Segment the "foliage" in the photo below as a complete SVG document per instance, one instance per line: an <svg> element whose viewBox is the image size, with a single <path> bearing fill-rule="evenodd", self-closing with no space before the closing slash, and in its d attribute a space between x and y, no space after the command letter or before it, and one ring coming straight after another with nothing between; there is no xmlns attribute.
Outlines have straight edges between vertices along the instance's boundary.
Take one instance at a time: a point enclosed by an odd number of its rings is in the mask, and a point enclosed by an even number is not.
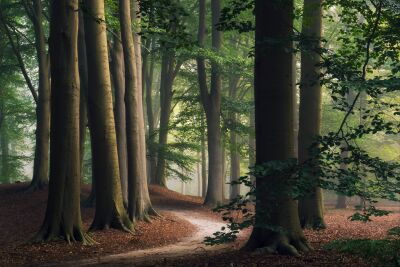
<svg viewBox="0 0 400 267"><path fill-rule="evenodd" d="M337 240L330 243L324 247L325 249L348 253L358 255L369 260L373 260L377 266L400 266L400 257L399 253L400 249L400 240L396 239L370 240L371 239L363 239L359 240Z"/></svg>

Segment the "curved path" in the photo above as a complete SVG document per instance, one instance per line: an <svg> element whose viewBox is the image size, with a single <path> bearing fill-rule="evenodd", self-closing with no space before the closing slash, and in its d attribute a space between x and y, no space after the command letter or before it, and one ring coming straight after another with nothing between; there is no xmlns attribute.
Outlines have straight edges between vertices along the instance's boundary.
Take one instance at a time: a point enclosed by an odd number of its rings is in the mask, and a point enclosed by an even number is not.
<svg viewBox="0 0 400 267"><path fill-rule="evenodd" d="M203 242L205 236L210 236L215 232L220 230L224 223L217 221L213 218L208 218L201 212L190 210L182 210L163 208L157 210L171 213L180 218L189 222L195 226L197 230L192 236L188 237L177 243L161 247L133 251L114 255L110 255L96 258L63 263L63 266L112 266L130 264L134 265L139 264L149 264L166 260L168 259L190 255L203 254L210 251L226 251L234 248L234 244L228 244L213 246L206 246Z"/></svg>

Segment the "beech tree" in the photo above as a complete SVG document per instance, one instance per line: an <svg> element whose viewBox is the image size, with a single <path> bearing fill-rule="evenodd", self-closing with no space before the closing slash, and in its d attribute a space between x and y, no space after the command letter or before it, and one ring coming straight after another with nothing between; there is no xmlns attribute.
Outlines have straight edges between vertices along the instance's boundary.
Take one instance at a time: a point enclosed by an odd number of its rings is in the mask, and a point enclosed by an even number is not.
<svg viewBox="0 0 400 267"><path fill-rule="evenodd" d="M320 68L321 60L320 54L322 29L322 0L304 0L302 37L309 46L303 49L301 55L301 70L300 93L299 127L298 142L298 159L300 164L315 156L310 154L311 147L321 133L322 101L322 93L320 79L321 72ZM299 203L299 212L301 224L304 228L312 228L314 229L325 228L322 189L318 187L318 181L319 177L315 177L311 172L306 178L311 186L310 191Z"/></svg>
<svg viewBox="0 0 400 267"><path fill-rule="evenodd" d="M123 51L124 55L125 77L125 93L127 136L128 162L128 215L131 220L140 219L148 220L150 215L156 215L151 203L148 190L147 179L146 156L144 122L143 112L142 93L141 82L137 81L141 78L137 69L135 44L132 32L132 27L131 8L130 1L119 0L119 14Z"/></svg>
<svg viewBox="0 0 400 267"><path fill-rule="evenodd" d="M211 63L211 79L210 90L208 90L206 65L204 56L197 56L197 62L199 85L201 100L206 115L208 154L208 185L204 203L208 205L215 205L223 201L223 164L222 160L221 121L220 117L221 103L221 84L222 86L220 67L214 60ZM218 30L217 25L219 23L221 4L219 0L211 0L212 26L212 48L216 53L220 50L222 42L222 32ZM204 48L205 44L206 30L206 0L199 0L199 17L198 40L200 48Z"/></svg>
<svg viewBox="0 0 400 267"><path fill-rule="evenodd" d="M92 240L83 232L81 219L80 204L80 178L79 123L79 117L80 89L79 82L77 41L78 33L78 0L58 0L51 1L50 40L50 61L52 81L51 86L51 128L49 193L45 218L41 228L34 239L38 241L62 238L68 241L81 241L88 244Z"/></svg>
<svg viewBox="0 0 400 267"><path fill-rule="evenodd" d="M111 79L110 75L108 53L104 7L104 1L98 0L84 0L84 6L86 10L85 17L85 38L87 49L88 75L89 84L88 91L88 95L90 128L92 147L92 163L93 175L96 187L96 210L91 229L103 229L111 227L131 231L132 225L127 215L123 205L119 167L116 135L112 99Z"/></svg>
<svg viewBox="0 0 400 267"><path fill-rule="evenodd" d="M256 165L277 162L284 162L294 158L293 95L292 77L293 59L292 43L293 23L293 0L274 0L268 1L256 0L255 5L256 26L255 63L255 106L256 148ZM259 248L263 248L268 251L277 252L281 254L297 255L300 251L308 251L309 247L301 229L298 213L297 203L289 194L290 189L286 181L290 178L287 173L273 172L266 176L257 175L256 185L256 215L254 227L246 247L249 251Z"/></svg>

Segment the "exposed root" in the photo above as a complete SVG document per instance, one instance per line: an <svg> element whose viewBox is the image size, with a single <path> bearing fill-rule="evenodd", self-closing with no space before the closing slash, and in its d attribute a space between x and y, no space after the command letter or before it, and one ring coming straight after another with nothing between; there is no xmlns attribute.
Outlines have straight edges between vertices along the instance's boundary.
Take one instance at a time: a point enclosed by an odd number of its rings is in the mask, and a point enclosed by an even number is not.
<svg viewBox="0 0 400 267"><path fill-rule="evenodd" d="M66 232L64 228L63 233L57 233L53 231L48 230L48 228L43 229L38 232L35 236L28 241L28 243L32 244L36 243L51 242L55 241L64 240L69 244L77 242L81 242L84 245L90 245L97 244L97 242L88 234L84 232L80 229L78 227L74 227L74 229L70 232L71 231Z"/></svg>
<svg viewBox="0 0 400 267"><path fill-rule="evenodd" d="M269 254L276 254L294 256L299 256L301 252L307 252L312 249L304 237L290 237L286 234L280 233L281 234L271 235L268 240L260 240L256 237L252 236L246 245L243 249L245 251L252 251L256 254L262 254L266 253Z"/></svg>
<svg viewBox="0 0 400 267"><path fill-rule="evenodd" d="M326 225L323 219L321 218L312 218L314 219L306 220L301 220L301 225L303 229L307 229L318 230L326 229Z"/></svg>
<svg viewBox="0 0 400 267"><path fill-rule="evenodd" d="M134 234L134 227L133 223L129 220L128 216L120 216L122 217L113 216L113 219L110 219L106 221L94 220L91 225L89 231L104 230L110 229L111 228L123 231L132 234Z"/></svg>
<svg viewBox="0 0 400 267"><path fill-rule="evenodd" d="M33 182L23 191L26 193L30 193L34 192L41 191L45 190L47 188L48 184L44 182Z"/></svg>

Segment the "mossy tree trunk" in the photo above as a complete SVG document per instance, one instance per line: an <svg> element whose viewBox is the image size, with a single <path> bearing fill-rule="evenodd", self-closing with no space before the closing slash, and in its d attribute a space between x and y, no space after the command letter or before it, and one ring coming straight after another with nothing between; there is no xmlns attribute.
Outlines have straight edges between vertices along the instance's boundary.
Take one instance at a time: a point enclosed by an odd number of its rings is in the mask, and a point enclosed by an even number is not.
<svg viewBox="0 0 400 267"><path fill-rule="evenodd" d="M137 59L132 31L131 6L130 1L120 0L119 5L120 24L123 50L124 54L125 76L125 93L127 136L128 160L128 213L131 220L139 219L140 220L148 220L150 215L157 214L152 207L149 195L147 183L146 153L142 95L142 89L138 87L140 83L136 80L141 78L138 75L136 60Z"/></svg>
<svg viewBox="0 0 400 267"><path fill-rule="evenodd" d="M122 45L120 41L117 37L114 37L113 44L111 51L111 71L113 80L114 88L115 107L114 108L117 139L119 164L121 183L122 190L124 203L127 205L128 201L128 177L127 154L126 127L126 111L124 98L125 96L125 88L124 65L124 58Z"/></svg>
<svg viewBox="0 0 400 267"><path fill-rule="evenodd" d="M50 170L49 191L45 218L41 228L34 239L36 241L50 240L62 238L69 242L74 241L91 242L90 238L83 232L81 219L80 202L80 183L79 118L80 87L79 83L77 43L78 31L78 0L58 0L51 2L50 41L50 47L51 75L52 79L51 88L51 123Z"/></svg>
<svg viewBox="0 0 400 267"><path fill-rule="evenodd" d="M303 163L316 155L310 155L310 149L318 136L320 135L322 111L322 94L321 85L319 79L321 71L319 66L321 59L318 51L321 47L322 21L322 0L304 0L304 9L302 31L303 38L309 39L310 47L302 51L301 58L300 104L298 148L299 163ZM310 193L306 194L299 202L299 209L300 221L303 228L322 229L326 227L324 219L323 195L322 190L318 185L318 177L310 173L310 177L306 177L310 184Z"/></svg>
<svg viewBox="0 0 400 267"><path fill-rule="evenodd" d="M87 11L84 16L85 26L85 38L87 49L88 75L89 84L88 91L88 95L90 128L92 147L92 171L96 187L96 209L94 219L90 229L101 229L114 228L132 231L133 227L131 222L128 217L123 204L118 158L117 143L112 98L111 79L110 75L106 29L104 4L104 0L85 0L84 4Z"/></svg>
<svg viewBox="0 0 400 267"><path fill-rule="evenodd" d="M37 122L37 126L35 136L35 151L33 173L32 181L27 191L34 191L44 189L48 183L49 167L49 149L50 127L50 81L48 56L46 46L46 39L42 19L43 18L42 11L43 10L41 0L34 0L31 4L27 2L24 5L29 17L32 22L34 27L36 52L38 61L39 71L38 99L36 108Z"/></svg>
<svg viewBox="0 0 400 267"><path fill-rule="evenodd" d="M255 78L256 150L256 161L257 165L272 161L285 161L294 157L293 101L292 70L292 49L293 13L294 5L293 0L276 0L270 1L256 0L255 10L256 16ZM276 252L281 254L298 255L300 251L307 251L309 247L303 234L299 220L297 203L289 195L290 188L285 181L290 177L277 174L269 177L257 177L256 198L256 216L254 228L246 246L247 250L255 250L259 248L269 252ZM274 42L265 42L265 40L274 40Z"/></svg>
<svg viewBox="0 0 400 267"><path fill-rule="evenodd" d="M208 91L206 66L204 57L200 56L197 59L198 76L201 100L206 116L207 127L208 159L208 183L206 196L204 202L207 205L216 206L223 201L223 182L221 128L220 109L221 111L221 89L222 85L220 68L217 62L211 61L211 81L210 92ZM212 26L212 47L217 53L220 49L222 44L222 33L216 28L220 18L220 6L221 4L219 0L211 0ZM204 47L206 34L206 0L199 0L199 17L198 42L200 47Z"/></svg>

